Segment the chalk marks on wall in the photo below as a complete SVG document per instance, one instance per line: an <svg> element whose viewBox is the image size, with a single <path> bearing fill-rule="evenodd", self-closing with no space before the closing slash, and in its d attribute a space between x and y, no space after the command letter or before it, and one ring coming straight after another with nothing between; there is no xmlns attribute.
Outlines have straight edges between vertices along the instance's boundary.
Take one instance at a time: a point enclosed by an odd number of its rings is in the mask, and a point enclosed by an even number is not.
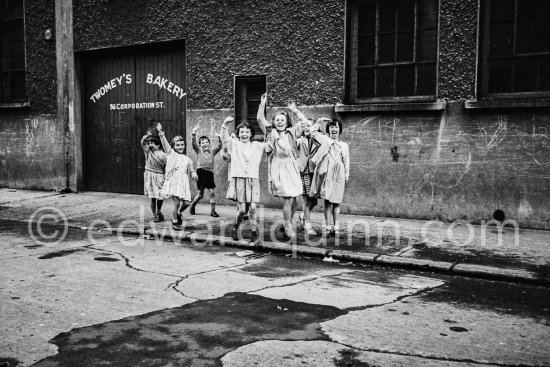
<svg viewBox="0 0 550 367"><path fill-rule="evenodd" d="M494 149L506 138L507 128L507 116L498 115L498 124L494 132L489 134L483 126L480 127L481 134L480 135L485 144L485 151L484 155L487 155L490 151Z"/></svg>
<svg viewBox="0 0 550 367"><path fill-rule="evenodd" d="M13 178L31 174L34 180L44 176L47 182L48 175L56 175L54 167L64 162L63 151L63 132L58 128L55 117L43 116L32 116L28 118L21 118L15 117L9 121L4 120L0 124L0 158L2 175L0 181L4 185L10 184Z"/></svg>
<svg viewBox="0 0 550 367"><path fill-rule="evenodd" d="M519 120L511 115L484 115L478 119L444 122L439 115L397 117L381 115L361 119L357 121L345 121L341 139L349 143L352 181L359 181L365 187L374 187L373 191L393 192L413 198L422 192L433 201L452 195L462 198L471 197L467 201L480 195L479 190L508 190L512 193L524 185L540 185L532 179L550 179L550 118L539 114L530 121L523 116Z"/></svg>
<svg viewBox="0 0 550 367"><path fill-rule="evenodd" d="M341 140L348 142L350 146L350 165L352 165L364 173L369 173L369 170L378 165L382 162L383 156L387 151L384 145L385 142L382 136L380 121L376 116L363 119L350 125L346 125L342 132ZM376 130L375 122L378 122L378 130ZM376 131L379 131L376 137Z"/></svg>

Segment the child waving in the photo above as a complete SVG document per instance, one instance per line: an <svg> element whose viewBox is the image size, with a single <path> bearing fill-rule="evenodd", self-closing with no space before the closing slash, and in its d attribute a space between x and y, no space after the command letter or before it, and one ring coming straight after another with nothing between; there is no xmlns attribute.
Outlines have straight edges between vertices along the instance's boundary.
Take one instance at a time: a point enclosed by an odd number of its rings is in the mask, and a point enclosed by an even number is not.
<svg viewBox="0 0 550 367"><path fill-rule="evenodd" d="M195 205L203 198L205 189L209 191L210 195L211 215L213 217L219 217L215 210L215 187L216 187L214 179L214 159L217 153L222 149L221 136L218 143L214 149L211 149L210 139L206 136L201 136L197 142L196 133L200 126L196 125L192 131L192 146L197 156L197 170L196 170L198 177L197 185L198 193L191 204L190 211L191 216L195 214Z"/></svg>
<svg viewBox="0 0 550 367"><path fill-rule="evenodd" d="M153 127L148 130L147 134L142 137L141 141L141 145L144 152L146 161L144 175L144 192L150 199L150 205L153 215L153 222L161 222L165 220L161 210L163 199L161 192L164 182L165 169L167 158L165 152L161 150L161 141L155 128Z"/></svg>
<svg viewBox="0 0 550 367"><path fill-rule="evenodd" d="M277 111L272 120L271 124L265 119L265 107L267 100L267 95L263 93L257 115L257 119L260 126L273 126L268 136L268 147L267 147L269 167L269 188L271 193L275 196L282 197L284 201L283 208L283 214L285 235L290 238L295 235L292 224L292 220L296 207L296 199L302 192L302 186L296 158L298 154L296 140L301 133L301 126L292 126L290 118L287 112L283 110Z"/></svg>
<svg viewBox="0 0 550 367"><path fill-rule="evenodd" d="M335 234L339 235L339 226L340 204L343 199L345 187L348 186L350 161L348 144L340 140L339 137L342 131L342 122L333 119L321 118L318 122L313 130L326 124L325 132L329 135L325 135L312 131L312 135L321 145L312 160L316 165L311 184L310 196L324 199L325 235Z"/></svg>
<svg viewBox="0 0 550 367"><path fill-rule="evenodd" d="M171 197L174 203L173 216L172 224L176 227L182 225L182 212L189 206L191 199L191 193L189 179L189 175L195 180L199 179L193 167L193 162L188 156L184 154L185 145L185 141L183 137L178 135L173 138L171 144L169 144L162 129L162 124L158 122L157 127L162 145L167 154L167 158L165 180L162 190L163 197Z"/></svg>
<svg viewBox="0 0 550 367"><path fill-rule="evenodd" d="M256 223L256 210L257 204L260 200L259 166L267 144L263 142L251 141L254 134L253 127L247 122L243 122L236 127L237 134L238 138L231 138L227 130L227 124L234 121L234 116L228 116L223 122L221 129L221 138L223 143L228 149L231 158L230 165L230 175L228 188L226 197L238 202L238 210L235 220L235 230L233 238L238 240L238 229L244 215L248 210L251 225L253 242L258 239L258 231ZM265 130L265 126L261 126L262 130Z"/></svg>

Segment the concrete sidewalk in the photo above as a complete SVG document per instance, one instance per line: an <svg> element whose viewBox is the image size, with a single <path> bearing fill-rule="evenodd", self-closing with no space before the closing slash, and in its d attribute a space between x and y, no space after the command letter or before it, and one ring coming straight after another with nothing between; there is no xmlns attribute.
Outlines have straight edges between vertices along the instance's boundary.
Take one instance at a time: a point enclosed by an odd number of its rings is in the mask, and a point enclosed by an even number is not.
<svg viewBox="0 0 550 367"><path fill-rule="evenodd" d="M481 225L471 225L465 222L458 223L349 215L341 215L341 233L339 237L305 236L300 229L295 240L285 241L279 229L282 218L281 210L263 208L259 210L263 232L263 241L254 247L247 239L251 238L249 227L245 221L241 241L232 240L235 206L218 206L219 219L211 217L208 204L197 205L197 214L192 216L185 212L185 222L180 230L173 230L170 220L173 204L167 200L162 210L167 220L162 223L153 223L148 198L140 195L90 192L74 194L59 194L51 192L0 189L0 221L21 221L34 223L28 227L32 241L41 241L36 225L64 226L88 230L109 230L129 235L144 236L154 241L188 241L196 245L224 245L268 251L286 252L298 256L311 256L320 257L327 261L358 262L390 266L406 267L471 276L550 285L550 232L543 231ZM312 214L313 227L320 233L324 217L320 211ZM49 243L55 243L55 239L48 239Z"/></svg>

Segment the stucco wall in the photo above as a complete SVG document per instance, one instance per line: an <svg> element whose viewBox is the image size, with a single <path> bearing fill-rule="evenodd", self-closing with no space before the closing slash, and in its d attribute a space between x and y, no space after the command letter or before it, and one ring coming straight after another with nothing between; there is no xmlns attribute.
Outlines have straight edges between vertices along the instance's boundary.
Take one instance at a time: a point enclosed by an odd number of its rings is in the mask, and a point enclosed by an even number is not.
<svg viewBox="0 0 550 367"><path fill-rule="evenodd" d="M477 37L477 14L478 0L440 0L440 26L439 49L438 97L437 99L451 101L466 100L473 99L475 95L475 84Z"/></svg>
<svg viewBox="0 0 550 367"><path fill-rule="evenodd" d="M91 0L82 0L74 2L74 42L76 50L120 46L124 45L178 39L186 39L188 86L188 109L231 108L233 101L233 75L266 74L275 105L285 105L290 98L303 105L327 104L339 102L343 97L344 11L344 0L307 0L303 1L233 0L221 2L214 0L195 0L183 1L161 0L152 1L138 0L129 5L128 1L116 0L103 1Z"/></svg>
<svg viewBox="0 0 550 367"><path fill-rule="evenodd" d="M46 29L51 29L55 37L55 0L47 0L43 1L25 1L26 54L27 95L30 103L30 109L33 113L44 114L55 114L57 108L56 55L56 45L55 38L48 42L44 38L44 33Z"/></svg>

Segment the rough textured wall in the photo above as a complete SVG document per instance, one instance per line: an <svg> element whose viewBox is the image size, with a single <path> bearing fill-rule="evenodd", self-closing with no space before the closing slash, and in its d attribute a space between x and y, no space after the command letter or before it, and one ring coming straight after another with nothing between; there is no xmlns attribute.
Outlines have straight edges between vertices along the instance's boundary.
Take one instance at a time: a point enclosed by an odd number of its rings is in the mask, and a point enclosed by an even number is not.
<svg viewBox="0 0 550 367"><path fill-rule="evenodd" d="M27 94L30 104L30 108L33 112L41 114L55 114L57 107L57 93L56 48L55 39L48 41L44 41L44 33L46 29L50 28L55 36L55 0L45 0L43 1L25 1L25 10L26 46L27 80Z"/></svg>
<svg viewBox="0 0 550 367"><path fill-rule="evenodd" d="M461 219L476 223L491 219L494 211L498 209L503 210L507 218L516 220L525 227L550 229L550 111L500 111L501 113L478 113L466 115L459 106L442 113L403 114L387 113L363 115L348 115L345 119L345 128L342 139L350 144L351 166L350 184L344 200L344 206L351 213L366 213L374 215L434 219L450 221Z"/></svg>
<svg viewBox="0 0 550 367"><path fill-rule="evenodd" d="M0 109L0 186L30 189L56 190L65 186L65 161L62 145L62 129L55 116L57 102L55 41L44 41L44 32L48 27L55 31L55 0L25 1L25 10L27 83L27 96L30 103L30 108Z"/></svg>
<svg viewBox="0 0 550 367"><path fill-rule="evenodd" d="M477 33L477 16L478 0L440 0L440 24L438 94L438 99L452 101L473 99L475 95L475 80Z"/></svg>
<svg viewBox="0 0 550 367"><path fill-rule="evenodd" d="M320 104L341 102L343 98L344 12L344 0L271 1L267 0L188 0L184 1L162 0L149 1L139 0L130 3L122 0L74 0L74 25L75 49L79 50L178 39L185 39L187 44L188 108L231 108L233 101L233 75L266 74L275 105L285 105L290 98L301 104Z"/></svg>
<svg viewBox="0 0 550 367"><path fill-rule="evenodd" d="M3 114L0 119L0 187L5 187L31 189L56 190L65 187L65 162L62 142L63 134L59 127L55 116L49 115L42 115L38 116L22 113L13 113L8 115Z"/></svg>

